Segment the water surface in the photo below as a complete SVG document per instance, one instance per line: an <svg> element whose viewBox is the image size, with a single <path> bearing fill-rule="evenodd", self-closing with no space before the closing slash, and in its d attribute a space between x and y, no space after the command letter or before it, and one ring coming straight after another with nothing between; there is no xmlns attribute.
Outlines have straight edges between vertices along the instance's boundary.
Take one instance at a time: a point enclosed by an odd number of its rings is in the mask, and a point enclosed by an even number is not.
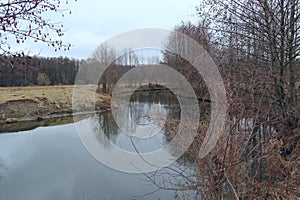
<svg viewBox="0 0 300 200"><path fill-rule="evenodd" d="M104 165L93 157L86 149L80 140L74 122L65 124L43 127L38 127L30 130L0 134L0 155L2 164L0 168L0 174L2 178L0 182L0 199L7 200L31 200L40 199L47 200L60 199L65 200L100 199L133 199L156 190L157 188L142 174L130 174L114 170ZM168 140L165 129L159 129L159 132L149 138L130 140L128 134L118 128L110 112L106 112L95 115L92 115L83 120L100 125L105 134L111 142L129 151L135 151L137 147L141 152L150 152L164 145ZM132 100L132 118L138 121L138 126L132 127L138 132L142 132L144 126L148 126L152 123L147 117L149 111L157 109L163 112L168 119L179 117L178 103L171 93L155 93L149 93L137 94ZM142 199L173 199L174 194L173 191L162 190L146 196ZM107 145L108 150L110 144L105 144L99 136L98 139L99 145ZM128 124L128 119L124 119L123 122ZM95 134L97 135L97 127L95 127ZM136 148L131 145L134 144Z"/></svg>

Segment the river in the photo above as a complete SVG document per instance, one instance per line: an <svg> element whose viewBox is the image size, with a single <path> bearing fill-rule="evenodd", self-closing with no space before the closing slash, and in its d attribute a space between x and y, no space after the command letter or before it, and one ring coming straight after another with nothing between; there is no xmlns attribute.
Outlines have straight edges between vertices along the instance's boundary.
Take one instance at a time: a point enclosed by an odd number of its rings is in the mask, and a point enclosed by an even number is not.
<svg viewBox="0 0 300 200"><path fill-rule="evenodd" d="M114 144L122 148L134 152L137 148L141 152L151 152L168 142L167 131L164 127L157 134L145 139L137 139L133 142L123 130L119 129L115 122L111 112L104 112L97 114L92 114L75 123L68 117L66 121L61 118L55 121L62 121L62 124L56 123L38 122L41 124L30 126L30 122L23 122L22 126L24 130L5 125L1 125L0 144L0 156L1 160L0 171L0 199L7 200L84 200L88 199L91 200L114 199L118 200L133 199L140 197L143 199L174 199L174 191L168 190L161 190L151 193L159 188L150 182L145 174L135 174L117 171L100 162L91 155L81 141L76 128L77 123L101 124L100 125L104 133L110 141L107 145L101 137L96 137L99 145L109 151L110 145ZM177 100L171 93L161 92L136 93L131 100L131 117L137 119L139 126L134 128L142 134L143 127L149 125L148 115L150 110L158 110L166 115L166 119L177 119L180 115L180 109ZM176 162L172 164L180 168L183 162ZM121 123L127 123L128 119L124 119Z"/></svg>

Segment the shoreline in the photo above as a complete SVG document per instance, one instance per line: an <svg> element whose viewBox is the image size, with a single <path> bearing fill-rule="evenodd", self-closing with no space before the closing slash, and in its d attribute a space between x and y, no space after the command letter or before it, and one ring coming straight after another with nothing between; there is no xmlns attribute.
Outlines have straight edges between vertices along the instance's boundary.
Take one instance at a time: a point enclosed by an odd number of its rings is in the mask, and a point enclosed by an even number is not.
<svg viewBox="0 0 300 200"><path fill-rule="evenodd" d="M0 87L1 96L0 99L0 124L21 122L28 121L42 121L42 120L60 117L66 117L89 114L98 113L110 110L111 108L111 94L95 93L97 85L75 85L80 88L75 95L75 100L73 95L74 85L54 85L52 86L37 86L15 87ZM167 88L156 85L149 86L143 86L135 90L135 92L158 92L171 91ZM197 99L198 102L211 103L211 101L206 99ZM130 93L130 87L127 91L123 91L122 94Z"/></svg>
<svg viewBox="0 0 300 200"><path fill-rule="evenodd" d="M67 117L82 116L96 114L102 113L112 110L108 108L106 109L90 111L84 111L72 112L58 113L41 116L37 116L25 117L15 118L18 120L16 121L11 123L4 121L6 120L0 119L0 125L3 124L10 124L22 122L23 122L42 121L51 119Z"/></svg>
<svg viewBox="0 0 300 200"><path fill-rule="evenodd" d="M73 99L73 93L74 85L63 85L59 86L44 86L10 87L4 87L0 88L1 95L0 100L0 123L15 123L21 121L40 121L49 118L78 115L90 112L101 112L110 108L110 101L111 99L109 94L95 93L95 85L84 85L80 86L80 94L79 98ZM73 108L74 102L78 105L76 109Z"/></svg>

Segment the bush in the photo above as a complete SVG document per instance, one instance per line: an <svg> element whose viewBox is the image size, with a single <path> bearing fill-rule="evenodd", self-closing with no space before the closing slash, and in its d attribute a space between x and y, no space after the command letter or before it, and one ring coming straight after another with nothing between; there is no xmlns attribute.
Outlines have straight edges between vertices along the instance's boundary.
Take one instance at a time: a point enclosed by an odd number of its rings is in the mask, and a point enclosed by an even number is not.
<svg viewBox="0 0 300 200"><path fill-rule="evenodd" d="M45 73L39 73L37 79L38 85L43 85L41 86L50 85L50 81L48 77Z"/></svg>

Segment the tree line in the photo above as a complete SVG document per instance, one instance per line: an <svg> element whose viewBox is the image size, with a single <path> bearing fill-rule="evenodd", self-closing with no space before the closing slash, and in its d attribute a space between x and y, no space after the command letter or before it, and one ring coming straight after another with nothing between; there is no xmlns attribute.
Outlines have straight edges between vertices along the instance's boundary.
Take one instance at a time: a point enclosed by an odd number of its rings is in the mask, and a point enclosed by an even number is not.
<svg viewBox="0 0 300 200"><path fill-rule="evenodd" d="M61 85L59 84L68 85L73 84L80 65L82 61L74 59L70 59L66 57L53 58L33 57L25 57L5 56L1 56L0 63L0 87L13 86L21 86L44 85Z"/></svg>
<svg viewBox="0 0 300 200"><path fill-rule="evenodd" d="M158 64L160 61L158 57L154 56L145 58L141 56L137 56L132 49L125 49L122 57L116 58L115 54L115 50L105 44L102 44L95 50L92 58L84 59L71 59L67 57L51 58L38 57L36 56L32 57L16 56L12 55L6 56L4 55L0 56L0 87L15 86L51 85L70 85L75 84L75 80L79 69L81 69L82 75L76 84L101 84L101 92L112 92L113 86L124 73L137 66L149 64ZM95 76L101 72L100 68L105 66L110 65L99 81L92 76Z"/></svg>

